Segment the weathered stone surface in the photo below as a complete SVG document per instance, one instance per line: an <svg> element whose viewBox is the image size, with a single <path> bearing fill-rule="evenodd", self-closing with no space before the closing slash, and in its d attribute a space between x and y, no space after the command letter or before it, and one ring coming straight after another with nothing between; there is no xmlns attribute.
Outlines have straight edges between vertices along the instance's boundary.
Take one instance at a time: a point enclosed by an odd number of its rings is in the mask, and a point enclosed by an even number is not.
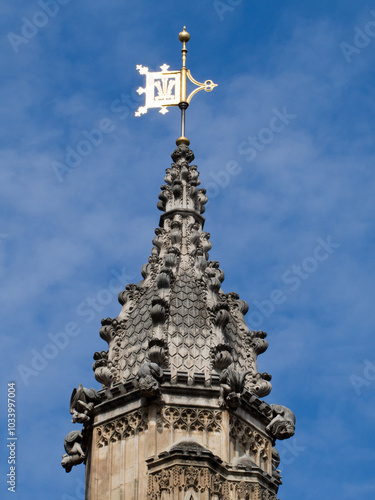
<svg viewBox="0 0 375 500"><path fill-rule="evenodd" d="M165 183L159 196L159 208L164 212L160 222L160 227L155 230L154 246L148 261L142 268L143 279L140 283L129 285L118 296L123 308L117 318L104 320L100 335L109 343L107 370L96 368L96 377L107 386L137 377L140 366L146 362L148 343L154 339L164 339L168 346L168 366L174 379L183 366L191 383L191 373L203 373L208 385L214 367L220 371L220 356L215 360L217 345L225 345L237 372L250 372L245 387L263 396L270 391L272 385L257 377L256 356L267 348L264 332L250 332L244 318L249 306L234 293L225 294L220 287L225 277L217 261L208 261L208 252L211 248L209 233L203 231L203 206L207 201L204 190L196 188L200 183L196 167L188 164L195 158L192 152L186 145L180 145L172 155L174 162L166 172Z"/></svg>
<svg viewBox="0 0 375 500"><path fill-rule="evenodd" d="M280 440L287 439L293 436L295 431L295 421L296 421L294 413L291 410L284 406L275 404L270 405L273 413L273 417L266 429L271 435L275 440L278 439Z"/></svg>
<svg viewBox="0 0 375 500"><path fill-rule="evenodd" d="M275 500L280 481L278 453L273 446L277 439L285 439L294 434L295 417L291 411L280 405L270 405L259 399L271 392L271 374L257 372L257 356L267 350L266 332L249 330L245 320L249 305L234 292L226 294L222 289L224 274L217 261L209 260L210 234L203 231L206 191L197 187L200 183L197 167L189 164L194 160L194 154L186 145L180 145L172 154L173 163L167 170L157 206L163 212L156 230L150 257L141 270L142 280L137 284L129 284L119 295L121 310L116 318L103 318L99 336L108 343L108 351L95 352L93 368L96 379L104 386L98 393L80 386L73 395L71 409L74 421L84 423L83 431L69 434L66 439L66 452L62 463L67 472L78 463L86 462L86 499L97 500L104 498L138 500Z"/></svg>

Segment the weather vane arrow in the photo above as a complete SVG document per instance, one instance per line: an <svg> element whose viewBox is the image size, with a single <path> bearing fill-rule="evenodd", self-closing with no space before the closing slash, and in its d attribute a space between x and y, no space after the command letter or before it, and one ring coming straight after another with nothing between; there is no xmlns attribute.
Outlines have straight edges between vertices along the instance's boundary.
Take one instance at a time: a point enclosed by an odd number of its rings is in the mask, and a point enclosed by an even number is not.
<svg viewBox="0 0 375 500"><path fill-rule="evenodd" d="M181 136L176 141L176 145L185 144L189 146L190 142L185 135L185 111L188 107L193 96L202 89L210 93L217 85L211 80L207 80L203 83L199 82L192 77L190 71L186 67L186 55L187 53L186 44L190 39L190 35L184 26L183 30L179 35L179 40L183 43L182 54L182 67L180 71L168 71L169 65L163 64L160 68L161 72L149 72L148 68L141 65L136 66L140 74L146 75L146 84L145 88L140 87L137 91L140 95L145 93L145 105L139 107L134 116L140 116L146 113L149 108L160 108L159 112L163 114L168 113L168 106L178 106L181 110ZM188 78L196 87L187 97L187 80Z"/></svg>

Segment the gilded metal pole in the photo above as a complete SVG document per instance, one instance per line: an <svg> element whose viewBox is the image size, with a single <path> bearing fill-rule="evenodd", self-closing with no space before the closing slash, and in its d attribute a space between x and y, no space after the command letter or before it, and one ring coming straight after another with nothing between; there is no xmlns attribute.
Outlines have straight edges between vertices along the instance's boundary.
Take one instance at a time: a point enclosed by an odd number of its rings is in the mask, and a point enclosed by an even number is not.
<svg viewBox="0 0 375 500"><path fill-rule="evenodd" d="M190 142L185 135L185 111L189 105L187 101L187 78L186 57L187 51L186 47L186 43L190 40L190 34L186 31L186 27L184 27L182 32L179 33L179 40L183 43L182 54L182 66L180 74L180 100L179 107L181 110L181 136L176 141L176 145L185 144L189 146Z"/></svg>

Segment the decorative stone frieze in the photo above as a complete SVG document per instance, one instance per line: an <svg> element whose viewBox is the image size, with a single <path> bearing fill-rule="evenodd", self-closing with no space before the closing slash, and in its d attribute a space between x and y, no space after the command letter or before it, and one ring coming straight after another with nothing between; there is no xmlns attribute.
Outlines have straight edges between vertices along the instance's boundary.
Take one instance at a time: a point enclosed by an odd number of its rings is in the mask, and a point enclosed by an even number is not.
<svg viewBox="0 0 375 500"><path fill-rule="evenodd" d="M145 431L148 427L148 408L141 408L111 421L100 425L95 428L96 438L96 446L100 448L108 445L111 443L122 440L129 436Z"/></svg>
<svg viewBox="0 0 375 500"><path fill-rule="evenodd" d="M189 407L165 406L161 408L158 423L158 427L169 429L180 429L185 430L188 434L192 431L213 432L219 432L222 428L222 410L206 409L202 409Z"/></svg>

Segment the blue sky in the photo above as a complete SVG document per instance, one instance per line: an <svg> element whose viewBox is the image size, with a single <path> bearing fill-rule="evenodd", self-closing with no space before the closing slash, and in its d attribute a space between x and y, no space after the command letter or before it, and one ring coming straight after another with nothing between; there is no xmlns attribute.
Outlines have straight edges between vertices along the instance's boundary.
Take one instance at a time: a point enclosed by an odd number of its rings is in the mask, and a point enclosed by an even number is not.
<svg viewBox="0 0 375 500"><path fill-rule="evenodd" d="M17 499L82 499L83 465L66 474L60 465L64 437L72 428L69 411L70 393L79 383L98 388L91 369L93 353L106 347L99 336L100 318L118 315L117 292L130 282L139 282L141 265L147 261L160 213L156 207L160 187L179 133L179 112L174 108L164 117L155 110L138 119L132 115L142 100L134 91L145 83L134 67L139 63L155 71L164 62L179 70L181 45L177 37L184 24L191 35L187 64L196 80L211 79L220 85L210 94L198 93L187 112L187 132L209 200L205 215L213 246L209 258L219 261L226 275L224 291L236 291L249 303L248 326L269 332L269 350L259 357L259 369L273 374L273 391L265 400L286 405L297 414L296 437L279 444L283 481L278 498L285 500L373 497L375 492L373 420L375 378L373 282L374 278L374 132L375 4L366 1L262 2L254 0L131 2L116 0L81 2L51 1L45 15L39 1L4 2L1 7L0 175L0 266L2 317L2 428L5 432L5 407L7 382L17 381ZM58 177L53 165L66 163L67 151L76 150L86 134L101 126L107 130L89 154L76 160L76 166ZM8 471L5 436L1 448L2 498L7 496L4 474ZM61 349L47 351L52 338L60 340ZM43 351L48 353L34 370L32 363ZM65 345L59 334L67 329L71 333Z"/></svg>

